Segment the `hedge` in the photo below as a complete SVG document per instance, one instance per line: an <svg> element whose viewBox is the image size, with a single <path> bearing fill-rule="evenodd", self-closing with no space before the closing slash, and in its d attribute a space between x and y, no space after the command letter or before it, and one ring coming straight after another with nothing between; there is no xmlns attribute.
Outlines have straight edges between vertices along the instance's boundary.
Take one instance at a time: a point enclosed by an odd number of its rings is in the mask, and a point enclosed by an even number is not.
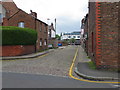
<svg viewBox="0 0 120 90"><path fill-rule="evenodd" d="M2 27L1 31L2 29L2 45L35 45L36 44L37 36L37 32L35 30L27 28L22 28L11 26L1 26L0 29Z"/></svg>

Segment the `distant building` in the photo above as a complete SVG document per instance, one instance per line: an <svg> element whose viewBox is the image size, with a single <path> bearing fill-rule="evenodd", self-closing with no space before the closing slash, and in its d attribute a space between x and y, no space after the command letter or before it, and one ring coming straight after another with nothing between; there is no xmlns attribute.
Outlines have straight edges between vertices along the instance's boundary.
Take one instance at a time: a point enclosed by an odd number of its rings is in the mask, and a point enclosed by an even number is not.
<svg viewBox="0 0 120 90"><path fill-rule="evenodd" d="M56 38L56 29L55 31L54 26L52 22L51 25L48 26L48 46L49 48L53 48L57 47L57 42L58 42Z"/></svg>
<svg viewBox="0 0 120 90"><path fill-rule="evenodd" d="M50 26L49 24L48 31L48 38L50 38L48 39L55 38L56 34L56 30L55 30L52 22Z"/></svg>
<svg viewBox="0 0 120 90"><path fill-rule="evenodd" d="M77 31L76 32L68 33L63 33L61 39L64 40L69 40L73 38L75 39L75 44L80 44L81 32Z"/></svg>

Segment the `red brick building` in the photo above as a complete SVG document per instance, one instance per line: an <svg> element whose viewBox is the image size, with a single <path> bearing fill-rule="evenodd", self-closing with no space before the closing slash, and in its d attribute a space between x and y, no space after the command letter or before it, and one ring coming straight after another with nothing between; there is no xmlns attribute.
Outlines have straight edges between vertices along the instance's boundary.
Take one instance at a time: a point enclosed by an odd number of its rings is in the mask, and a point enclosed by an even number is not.
<svg viewBox="0 0 120 90"><path fill-rule="evenodd" d="M39 51L44 50L48 48L48 43L47 45L48 39L48 25L42 21L38 19L37 18L37 13L32 11L33 10L30 10L30 14L29 14L22 10L18 8L14 2L2 2L0 3L2 6L2 13L0 13L0 16L4 19L2 20L1 21L2 26L17 26L23 28L30 28L36 30L38 34L38 39L36 43L36 51Z"/></svg>
<svg viewBox="0 0 120 90"><path fill-rule="evenodd" d="M82 19L81 24L82 22L81 31L81 45L84 49L87 54L88 54L88 14L86 14L86 16Z"/></svg>
<svg viewBox="0 0 120 90"><path fill-rule="evenodd" d="M120 38L118 35L119 31L119 27L118 29L119 23L118 17L119 7L119 3L117 2L89 2L89 7L88 22L88 51L88 56L90 56L93 62L94 60L95 64L96 62L97 68L105 69L114 68L120 68L120 57L119 59L120 54L119 50L120 46L119 42ZM86 28L85 26L84 28Z"/></svg>

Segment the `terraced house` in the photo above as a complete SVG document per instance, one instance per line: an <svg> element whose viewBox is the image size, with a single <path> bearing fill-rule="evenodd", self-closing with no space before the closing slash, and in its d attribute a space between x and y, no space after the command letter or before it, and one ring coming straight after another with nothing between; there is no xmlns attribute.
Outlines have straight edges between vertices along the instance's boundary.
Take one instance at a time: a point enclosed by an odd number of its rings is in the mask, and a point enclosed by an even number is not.
<svg viewBox="0 0 120 90"><path fill-rule="evenodd" d="M29 14L17 7L15 3L13 1L11 2L0 2L0 5L2 9L0 13L0 24L3 26L15 26L23 28L28 28L36 30L38 34L38 38L36 44L36 51L40 51L46 49L47 49L48 45L47 46L48 38L48 25L44 22L38 19L37 18L37 13L32 11L33 10L30 10L30 14Z"/></svg>
<svg viewBox="0 0 120 90"><path fill-rule="evenodd" d="M93 62L94 60L95 64L96 62L97 68L106 69L111 69L120 68L120 57L119 59L120 51L119 53L120 46L119 39L120 39L119 35L120 31L118 27L119 27L120 20L118 20L118 15L120 4L119 2L89 2L89 12L83 20L82 23L83 36L86 36L85 41L89 43L85 43L85 49L88 54L89 58L90 56Z"/></svg>

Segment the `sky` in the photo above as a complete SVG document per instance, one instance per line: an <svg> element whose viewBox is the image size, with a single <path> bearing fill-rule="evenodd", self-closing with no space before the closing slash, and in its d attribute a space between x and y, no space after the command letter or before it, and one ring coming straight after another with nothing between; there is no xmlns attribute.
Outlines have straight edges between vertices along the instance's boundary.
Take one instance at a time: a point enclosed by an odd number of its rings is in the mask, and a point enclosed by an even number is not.
<svg viewBox="0 0 120 90"><path fill-rule="evenodd" d="M81 19L85 17L84 16L88 13L88 0L13 0L16 4L18 7L19 8L23 10L28 13L30 13L30 10L34 11L32 12L37 12L38 16L38 19L42 20L42 21L47 23L48 24L53 23L55 22L55 18L56 18L56 28L57 26L56 30L58 34L66 32L80 31L80 29ZM46 19L50 18L49 19L49 20Z"/></svg>

